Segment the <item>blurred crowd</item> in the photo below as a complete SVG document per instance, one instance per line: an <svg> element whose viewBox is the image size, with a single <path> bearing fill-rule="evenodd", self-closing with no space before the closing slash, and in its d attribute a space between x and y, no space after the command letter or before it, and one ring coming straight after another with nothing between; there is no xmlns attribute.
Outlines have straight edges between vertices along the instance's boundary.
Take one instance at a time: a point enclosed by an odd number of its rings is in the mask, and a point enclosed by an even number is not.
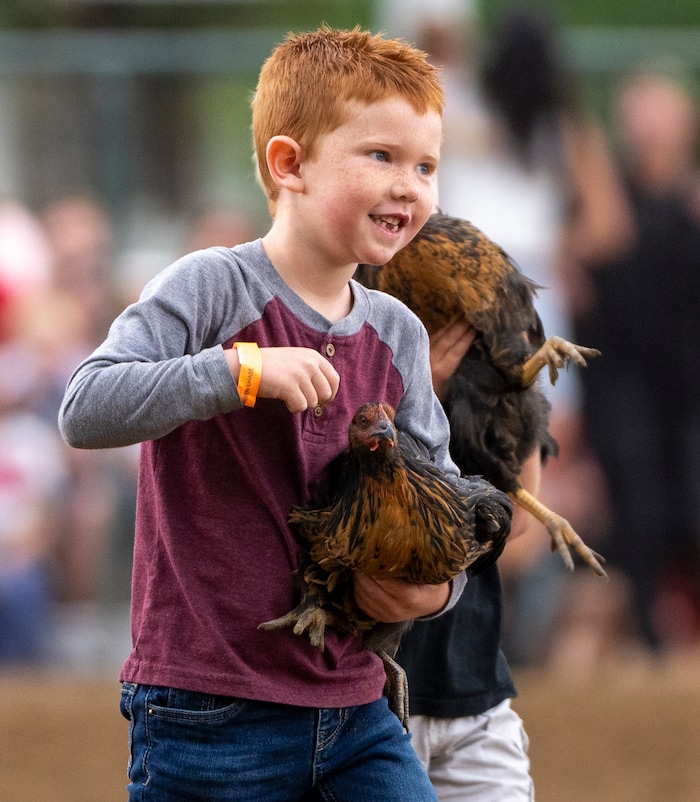
<svg viewBox="0 0 700 802"><path fill-rule="evenodd" d="M45 662L54 658L57 603L91 603L105 593L108 528L116 521L118 477L131 468L124 454L74 452L64 446L57 433L56 418L65 383L74 365L100 340L117 301L111 289L110 224L103 210L88 197L62 198L39 215L10 198L0 203L0 509L0 659L5 662Z"/></svg>
<svg viewBox="0 0 700 802"><path fill-rule="evenodd" d="M439 175L439 203L444 212L470 219L506 249L526 274L542 285L537 304L547 333L561 335L604 352L587 370L570 369L549 393L560 454L543 469L542 500L569 520L586 542L607 558L608 583L580 568L570 575L550 551L546 530L510 543L500 561L506 610L504 649L513 666L550 668L576 678L604 669L700 656L700 375L694 352L700 308L700 182L698 170L698 106L691 77L675 64L642 65L621 78L610 101L609 129L588 109L559 49L556 32L538 12L510 12L488 41L470 17L426 18L413 37L445 70L447 96L443 160ZM106 452L75 452L62 443L56 427L58 408L69 373L104 337L111 319L134 297L149 276L123 269L127 259L117 252L112 222L99 200L86 193L62 197L35 211L13 197L0 201L0 664L93 666L120 662L127 652L129 587L137 447ZM230 246L263 233L242 209L209 208L182 226L181 241L171 255L214 244Z"/></svg>
<svg viewBox="0 0 700 802"><path fill-rule="evenodd" d="M50 665L92 669L120 663L127 651L132 538L138 447L101 451L79 451L66 447L57 430L57 416L66 383L76 365L104 339L112 319L133 299L153 272L186 251L214 243L232 245L260 234L245 213L214 204L183 220L181 239L157 267L150 260L116 253L113 223L100 201L86 192L62 196L36 212L14 198L0 201L0 665Z"/></svg>

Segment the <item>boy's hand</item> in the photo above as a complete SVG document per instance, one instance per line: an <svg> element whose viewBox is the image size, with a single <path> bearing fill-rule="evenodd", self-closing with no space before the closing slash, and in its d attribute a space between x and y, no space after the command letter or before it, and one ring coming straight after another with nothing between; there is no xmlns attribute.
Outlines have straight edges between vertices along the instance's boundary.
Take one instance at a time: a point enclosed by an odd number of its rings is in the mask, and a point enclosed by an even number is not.
<svg viewBox="0 0 700 802"><path fill-rule="evenodd" d="M332 364L315 350L301 347L271 347L260 349L262 360L261 381L256 397L281 399L292 413L302 412L307 409L326 404L334 398L338 389L340 378ZM240 369L237 349L233 348L224 351L233 377L237 382Z"/></svg>
<svg viewBox="0 0 700 802"><path fill-rule="evenodd" d="M430 361L434 391L440 400L444 400L444 395L447 383L471 345L476 335L476 330L462 317L454 317L444 328L433 334L430 340Z"/></svg>
<svg viewBox="0 0 700 802"><path fill-rule="evenodd" d="M369 616L378 621L395 623L434 614L441 610L448 602L450 591L449 583L437 585L427 585L412 583L398 579L378 580L357 572L353 576L355 600L360 608Z"/></svg>

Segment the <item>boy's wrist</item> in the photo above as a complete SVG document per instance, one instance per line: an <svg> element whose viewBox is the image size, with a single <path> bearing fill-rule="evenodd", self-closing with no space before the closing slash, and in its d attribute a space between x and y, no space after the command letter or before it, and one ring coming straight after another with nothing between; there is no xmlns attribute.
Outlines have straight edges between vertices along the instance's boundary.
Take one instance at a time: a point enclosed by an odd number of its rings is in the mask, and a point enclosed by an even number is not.
<svg viewBox="0 0 700 802"><path fill-rule="evenodd" d="M238 392L243 406L254 407L260 384L262 369L262 357L257 343L251 342L236 342L233 347L237 352L240 367L237 384Z"/></svg>

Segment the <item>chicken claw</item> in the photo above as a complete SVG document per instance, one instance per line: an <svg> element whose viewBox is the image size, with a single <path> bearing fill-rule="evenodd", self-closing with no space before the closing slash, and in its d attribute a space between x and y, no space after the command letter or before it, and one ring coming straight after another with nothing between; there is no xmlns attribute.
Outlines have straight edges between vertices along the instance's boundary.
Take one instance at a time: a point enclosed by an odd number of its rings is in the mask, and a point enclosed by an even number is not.
<svg viewBox="0 0 700 802"><path fill-rule="evenodd" d="M550 383L555 386L560 368L564 369L571 360L580 367L587 367L587 360L599 356L601 352L597 349L577 345L561 337L555 335L548 338L542 346L523 364L521 381L524 388L530 386L534 381L539 372L544 366L548 364Z"/></svg>
<svg viewBox="0 0 700 802"><path fill-rule="evenodd" d="M400 720L407 733L409 729L409 707L408 684L406 672L387 652L382 650L378 654L384 665L386 680L384 692L387 698L389 707Z"/></svg>
<svg viewBox="0 0 700 802"><path fill-rule="evenodd" d="M295 608L281 617L259 624L257 629L267 631L291 626L295 635L300 635L307 631L311 644L323 652L325 647L324 636L326 627L331 621L332 616L320 607L306 604L303 602Z"/></svg>
<svg viewBox="0 0 700 802"><path fill-rule="evenodd" d="M588 547L571 526L568 521L548 508L524 489L521 488L515 492L509 494L517 504L530 512L545 525L552 539L552 551L557 550L569 570L574 570L574 563L570 552L572 548L579 556L597 575L607 578L607 574L600 562L605 562L604 558Z"/></svg>

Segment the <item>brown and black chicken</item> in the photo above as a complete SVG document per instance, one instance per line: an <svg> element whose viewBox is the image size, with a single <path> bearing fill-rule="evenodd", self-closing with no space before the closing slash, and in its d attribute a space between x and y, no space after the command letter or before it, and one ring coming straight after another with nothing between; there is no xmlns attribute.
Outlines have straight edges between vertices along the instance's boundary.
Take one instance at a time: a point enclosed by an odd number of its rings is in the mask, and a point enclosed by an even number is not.
<svg viewBox="0 0 700 802"><path fill-rule="evenodd" d="M536 380L541 369L547 364L551 383L555 384L559 370L573 362L582 367L600 351L577 345L557 336L546 338L533 301L540 287L523 275L506 253L469 221L435 213L411 242L383 267L360 265L355 277L367 287L382 290L400 299L419 316L430 336L461 315L477 330L476 339L451 378L443 403L451 426L451 454L464 473L483 476L544 523L552 539L552 549L558 549L566 565L573 570L572 548L598 575L605 576L600 557L585 544L566 519L546 507L522 487L519 477L523 461L539 447L543 457L556 454L557 446L548 429L550 405Z"/></svg>
<svg viewBox="0 0 700 802"><path fill-rule="evenodd" d="M301 601L293 610L275 620L262 623L259 628L268 630L291 625L295 634L307 633L313 645L323 650L326 626L361 636L365 647L379 654L384 661L388 680L387 692L394 710L406 723L405 682L402 671L392 660L403 634L412 622L384 624L367 617L355 603L352 576L357 571L377 579L398 579L425 584L445 583L466 569L474 573L485 569L500 555L510 530L512 507L509 497L481 478L463 479L459 485L453 484L428 458L427 449L394 425L394 410L387 404L376 402L363 405L354 414L348 433L349 448L336 463L326 497L314 499L312 505L292 509L289 520L298 534L301 550L297 576Z"/></svg>

